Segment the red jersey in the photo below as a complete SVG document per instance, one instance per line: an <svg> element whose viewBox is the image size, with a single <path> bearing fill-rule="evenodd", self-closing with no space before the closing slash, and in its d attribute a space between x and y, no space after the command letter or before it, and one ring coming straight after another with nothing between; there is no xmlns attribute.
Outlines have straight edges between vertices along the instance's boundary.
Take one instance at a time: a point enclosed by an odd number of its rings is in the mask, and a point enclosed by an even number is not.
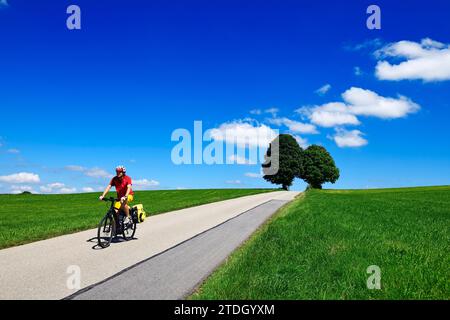
<svg viewBox="0 0 450 320"><path fill-rule="evenodd" d="M111 180L110 185L115 187L116 188L117 194L119 199L125 196L126 194L128 185L132 185L132 179L128 176L124 176L120 178L116 176ZM131 189L130 195L134 194L132 190Z"/></svg>

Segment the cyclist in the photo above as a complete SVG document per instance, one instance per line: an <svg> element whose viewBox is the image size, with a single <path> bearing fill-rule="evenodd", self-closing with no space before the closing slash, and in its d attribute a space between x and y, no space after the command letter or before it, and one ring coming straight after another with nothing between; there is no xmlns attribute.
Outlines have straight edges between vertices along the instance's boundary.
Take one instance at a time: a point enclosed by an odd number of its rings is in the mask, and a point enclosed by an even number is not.
<svg viewBox="0 0 450 320"><path fill-rule="evenodd" d="M114 203L114 207L117 214L121 210L125 213L126 217L124 223L127 224L130 220L130 207L127 205L132 202L134 198L134 193L132 189L132 179L126 175L126 168L123 166L116 166L116 176L112 178L112 179L101 196L100 195L99 200L103 200L103 199L113 186L115 187L119 201Z"/></svg>

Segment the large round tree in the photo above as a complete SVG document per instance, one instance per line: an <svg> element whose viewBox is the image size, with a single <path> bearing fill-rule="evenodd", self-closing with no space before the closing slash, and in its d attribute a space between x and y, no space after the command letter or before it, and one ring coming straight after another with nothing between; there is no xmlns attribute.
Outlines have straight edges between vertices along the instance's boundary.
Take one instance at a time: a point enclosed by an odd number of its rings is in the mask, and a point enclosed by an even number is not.
<svg viewBox="0 0 450 320"><path fill-rule="evenodd" d="M284 190L288 190L295 178L302 175L302 158L303 150L292 136L288 134L281 134L271 142L265 157L266 161L262 166L263 167L264 179L272 183L281 185Z"/></svg>
<svg viewBox="0 0 450 320"><path fill-rule="evenodd" d="M309 184L309 187L319 189L321 189L323 183L328 182L335 183L340 176L339 170L336 166L334 161L332 157L329 153L324 147L316 145L311 145L304 151L303 156L303 169L302 173L299 177Z"/></svg>

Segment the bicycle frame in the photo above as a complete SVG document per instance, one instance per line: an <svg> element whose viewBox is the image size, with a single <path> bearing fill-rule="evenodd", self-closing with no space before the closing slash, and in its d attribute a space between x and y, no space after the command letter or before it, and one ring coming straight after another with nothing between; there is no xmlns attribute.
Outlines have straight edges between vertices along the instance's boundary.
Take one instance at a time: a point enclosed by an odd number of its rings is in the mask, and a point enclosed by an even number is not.
<svg viewBox="0 0 450 320"><path fill-rule="evenodd" d="M106 214L104 220L105 218L109 218L112 220L113 224L113 230L112 235L115 236L125 231L123 229L128 230L128 227L123 225L123 217L125 216L125 212L124 211L119 209L119 210L115 208L114 203L119 200L112 197L108 198L104 198L103 201L110 202L111 202L111 206ZM133 236L136 229L136 224L137 223L133 222L134 224L132 235ZM125 238L125 233L124 236Z"/></svg>
<svg viewBox="0 0 450 320"><path fill-rule="evenodd" d="M111 216L115 224L115 233L117 230L117 225L119 216L122 211L123 214L122 210L118 210L114 207L115 202L120 200L111 197L109 198L104 198L103 201L110 202L111 202L111 204L110 208L106 214L107 216ZM115 211L117 210L117 212Z"/></svg>

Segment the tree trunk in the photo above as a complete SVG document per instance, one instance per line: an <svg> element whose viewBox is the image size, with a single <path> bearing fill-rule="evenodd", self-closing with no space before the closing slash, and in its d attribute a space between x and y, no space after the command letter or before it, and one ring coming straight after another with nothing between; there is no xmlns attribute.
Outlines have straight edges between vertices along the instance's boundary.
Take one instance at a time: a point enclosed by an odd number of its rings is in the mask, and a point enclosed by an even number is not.
<svg viewBox="0 0 450 320"><path fill-rule="evenodd" d="M282 188L283 190L288 191L289 189L288 185L284 185L283 183Z"/></svg>

